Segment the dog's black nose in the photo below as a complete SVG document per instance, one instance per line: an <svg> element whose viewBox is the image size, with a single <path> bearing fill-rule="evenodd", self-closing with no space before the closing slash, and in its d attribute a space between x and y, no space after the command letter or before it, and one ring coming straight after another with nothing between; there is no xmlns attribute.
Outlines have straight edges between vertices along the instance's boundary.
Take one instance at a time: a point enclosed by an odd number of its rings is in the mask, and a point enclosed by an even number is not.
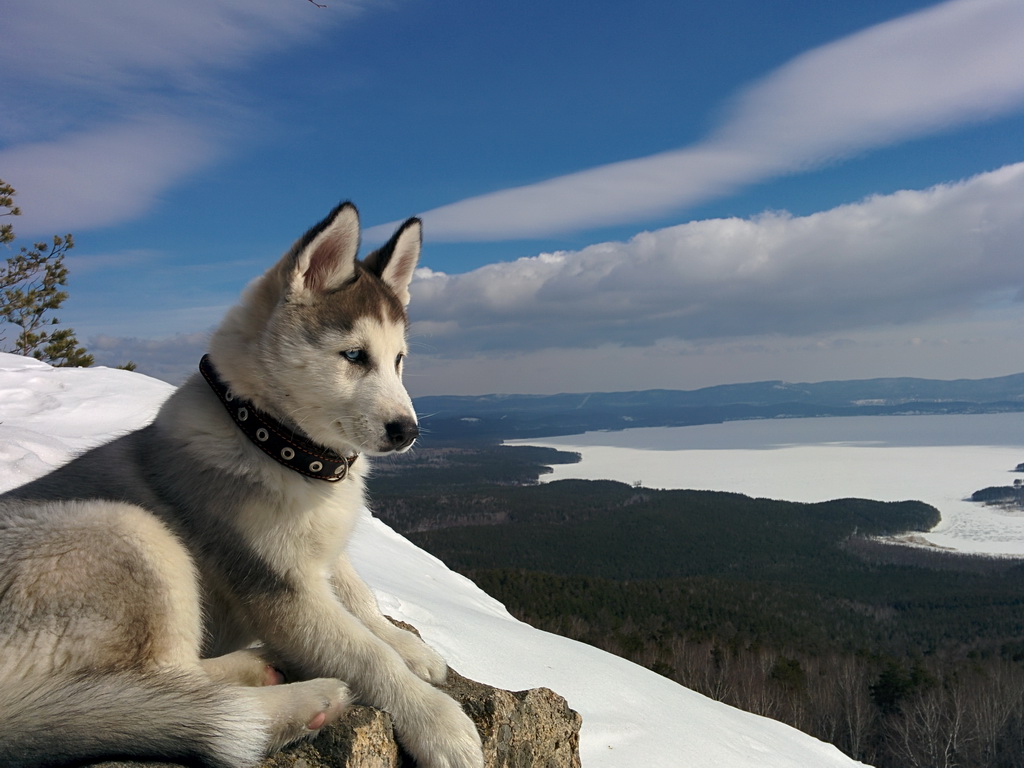
<svg viewBox="0 0 1024 768"><path fill-rule="evenodd" d="M389 446L391 450L401 450L408 447L415 441L419 434L418 426L414 420L410 418L403 418L385 424L385 429Z"/></svg>

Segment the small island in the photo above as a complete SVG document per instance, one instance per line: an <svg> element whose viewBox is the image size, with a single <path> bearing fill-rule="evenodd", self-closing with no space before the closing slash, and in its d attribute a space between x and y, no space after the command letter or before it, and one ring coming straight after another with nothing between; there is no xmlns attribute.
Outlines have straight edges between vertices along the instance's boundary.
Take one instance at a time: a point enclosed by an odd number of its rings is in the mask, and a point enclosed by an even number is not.
<svg viewBox="0 0 1024 768"><path fill-rule="evenodd" d="M976 491L971 495L970 500L988 505L1001 506L1016 509L1024 509L1024 480L1019 478L1014 480L1013 484L1008 486L997 486L989 487ZM1014 472L1024 472L1024 462L1015 467Z"/></svg>

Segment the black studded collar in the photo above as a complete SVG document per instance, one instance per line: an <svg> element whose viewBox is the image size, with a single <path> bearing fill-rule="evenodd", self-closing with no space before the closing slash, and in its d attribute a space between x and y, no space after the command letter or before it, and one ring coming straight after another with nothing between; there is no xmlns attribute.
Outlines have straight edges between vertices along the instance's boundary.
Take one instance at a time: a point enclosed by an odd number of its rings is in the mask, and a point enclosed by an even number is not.
<svg viewBox="0 0 1024 768"><path fill-rule="evenodd" d="M313 441L293 428L288 428L269 415L259 410L248 401L235 397L217 374L207 354L200 361L199 370L211 388L217 395L238 427L252 443L281 464L305 476L330 482L338 482L346 477L352 464L357 460L358 454L346 457Z"/></svg>

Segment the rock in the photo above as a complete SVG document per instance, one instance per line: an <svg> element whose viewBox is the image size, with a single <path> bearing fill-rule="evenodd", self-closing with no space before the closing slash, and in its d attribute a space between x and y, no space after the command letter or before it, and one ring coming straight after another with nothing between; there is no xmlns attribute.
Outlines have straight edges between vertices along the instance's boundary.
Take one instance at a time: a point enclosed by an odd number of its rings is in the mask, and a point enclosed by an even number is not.
<svg viewBox="0 0 1024 768"><path fill-rule="evenodd" d="M478 728L483 742L486 768L580 768L579 735L582 719L561 696L546 688L539 688L518 692L505 691L470 680L450 670L448 682L441 687L460 703ZM412 768L414 762L399 749L394 737L391 718L387 713L366 706L353 706L338 722L327 728L314 740L293 745L267 759L260 768ZM181 768L166 764L117 762L98 764L93 768Z"/></svg>
<svg viewBox="0 0 1024 768"><path fill-rule="evenodd" d="M327 728L314 740L295 744L270 757L262 764L260 768L401 768L405 763L394 737L391 716L384 712L367 706L354 706L335 724Z"/></svg>
<svg viewBox="0 0 1024 768"><path fill-rule="evenodd" d="M545 688L511 692L484 685L450 671L449 680L442 688L460 702L479 730L483 742L486 768L580 768L579 745L580 715L569 708L564 698ZM340 722L325 730L316 740L287 748L265 762L264 768L411 768L413 761L401 752L394 739L390 716L378 710L362 706L351 709Z"/></svg>
<svg viewBox="0 0 1024 768"><path fill-rule="evenodd" d="M458 701L477 727L483 743L486 768L580 768L579 735L582 719L578 713L568 707L566 700L546 687L517 692L511 692L491 687L465 678L450 670L448 682L442 688Z"/></svg>

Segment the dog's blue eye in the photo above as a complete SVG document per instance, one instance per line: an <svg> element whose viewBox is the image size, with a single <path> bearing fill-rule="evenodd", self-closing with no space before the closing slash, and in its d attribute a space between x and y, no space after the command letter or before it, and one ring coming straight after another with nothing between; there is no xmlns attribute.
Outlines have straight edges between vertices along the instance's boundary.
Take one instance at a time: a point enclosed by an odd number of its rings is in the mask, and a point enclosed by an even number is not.
<svg viewBox="0 0 1024 768"><path fill-rule="evenodd" d="M349 349L351 350L346 350L341 353L344 358L350 362L355 363L365 363L368 358L366 352L361 349Z"/></svg>
<svg viewBox="0 0 1024 768"><path fill-rule="evenodd" d="M400 368L405 357L405 353L400 353L396 356L395 365L396 369Z"/></svg>

